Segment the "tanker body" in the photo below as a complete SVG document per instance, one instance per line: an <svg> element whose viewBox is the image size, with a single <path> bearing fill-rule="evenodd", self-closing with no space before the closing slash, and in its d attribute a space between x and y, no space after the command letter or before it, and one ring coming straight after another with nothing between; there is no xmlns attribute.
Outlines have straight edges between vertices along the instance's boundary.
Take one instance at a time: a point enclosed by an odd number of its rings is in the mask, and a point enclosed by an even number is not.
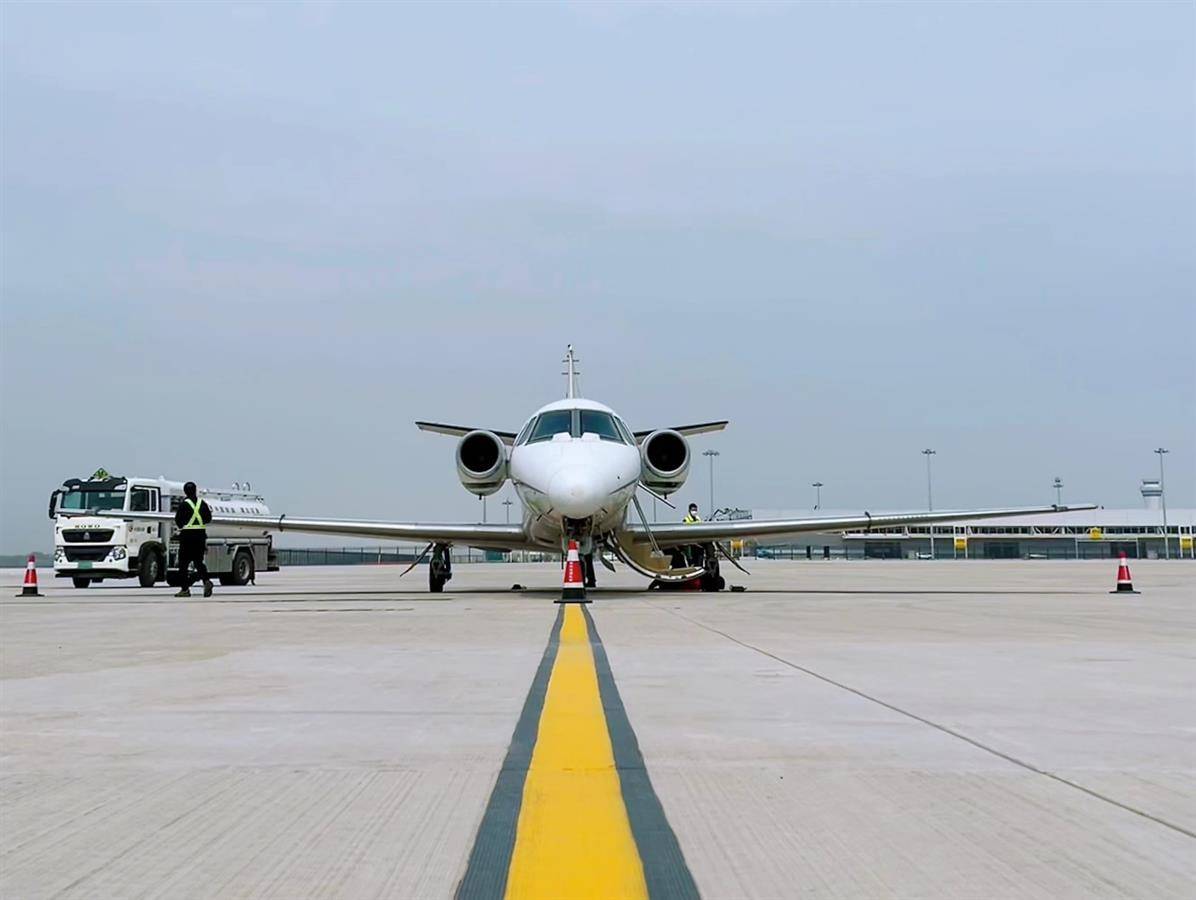
<svg viewBox="0 0 1196 900"><path fill-rule="evenodd" d="M54 566L57 577L70 577L78 589L109 578L137 578L143 587L163 581L173 586L180 584L177 531L172 519L183 498L183 483L160 478L112 476L101 469L88 479L69 479L50 496L49 514L54 523L55 550ZM271 534L257 527L211 526L207 530L208 537L205 561L210 573L226 586L253 583L257 571L277 571L278 565ZM214 514L270 514L263 496L237 484L230 489L199 488L199 496L208 503ZM114 510L162 514L159 521L132 520L111 516Z"/></svg>

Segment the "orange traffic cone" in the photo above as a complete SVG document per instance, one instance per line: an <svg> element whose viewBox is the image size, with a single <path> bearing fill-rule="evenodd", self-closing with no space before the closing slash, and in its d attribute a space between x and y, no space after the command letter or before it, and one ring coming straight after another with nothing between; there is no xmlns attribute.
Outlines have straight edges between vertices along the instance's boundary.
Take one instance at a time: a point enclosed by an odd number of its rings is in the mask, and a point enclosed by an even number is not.
<svg viewBox="0 0 1196 900"><path fill-rule="evenodd" d="M1120 560L1118 570L1115 590L1109 593L1131 593L1135 594L1140 593L1134 589L1131 578L1126 554L1124 551L1120 553Z"/></svg>
<svg viewBox="0 0 1196 900"><path fill-rule="evenodd" d="M576 541L570 540L567 546L567 555L564 570L564 578L561 598L556 602L560 603L575 602L586 603L591 602L586 598L586 594L578 548Z"/></svg>
<svg viewBox="0 0 1196 900"><path fill-rule="evenodd" d="M21 593L15 596L28 597L26 596L40 597L45 595L40 594L38 590L38 582L35 558L35 554L30 553L28 557L24 578L23 587Z"/></svg>

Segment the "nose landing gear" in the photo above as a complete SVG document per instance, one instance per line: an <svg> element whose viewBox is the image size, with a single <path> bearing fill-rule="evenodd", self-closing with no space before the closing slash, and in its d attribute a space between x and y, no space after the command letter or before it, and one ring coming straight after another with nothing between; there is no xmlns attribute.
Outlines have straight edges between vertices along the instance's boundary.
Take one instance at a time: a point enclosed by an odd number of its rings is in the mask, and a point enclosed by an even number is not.
<svg viewBox="0 0 1196 900"><path fill-rule="evenodd" d="M572 519L566 519L564 537L562 541L562 553L567 552L569 541L575 541L578 545L583 578L585 587L590 588L596 587L595 558L595 541L591 531L591 519L578 520Z"/></svg>

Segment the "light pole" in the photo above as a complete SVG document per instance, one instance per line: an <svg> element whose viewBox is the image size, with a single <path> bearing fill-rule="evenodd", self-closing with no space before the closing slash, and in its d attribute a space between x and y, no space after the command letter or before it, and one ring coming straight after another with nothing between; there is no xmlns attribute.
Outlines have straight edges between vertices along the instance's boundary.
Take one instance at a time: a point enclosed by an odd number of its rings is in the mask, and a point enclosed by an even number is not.
<svg viewBox="0 0 1196 900"><path fill-rule="evenodd" d="M505 508L506 516L506 523L509 524L510 522L510 509L513 503L509 497L504 500L502 504Z"/></svg>
<svg viewBox="0 0 1196 900"><path fill-rule="evenodd" d="M934 449L927 448L921 451L926 458L927 472L927 485L928 511L933 511L932 492L931 465L931 457L937 453ZM929 547L931 560L935 559L935 548L933 530L933 524L928 524Z"/></svg>
<svg viewBox="0 0 1196 900"><path fill-rule="evenodd" d="M818 480L812 484L816 491L816 502L814 507L814 511L820 509L821 503L821 488L824 484Z"/></svg>
<svg viewBox="0 0 1196 900"><path fill-rule="evenodd" d="M1056 506L1062 506L1061 492L1064 485L1060 477L1056 476L1054 479L1053 486L1056 492Z"/></svg>
<svg viewBox="0 0 1196 900"><path fill-rule="evenodd" d="M720 455L718 450L709 449L704 451L702 455L709 458L710 466L710 502L708 515L713 516L714 510L714 459Z"/></svg>
<svg viewBox="0 0 1196 900"><path fill-rule="evenodd" d="M937 453L934 449L926 448L920 452L926 457L927 475L928 512L933 510L932 493L931 466L931 457Z"/></svg>
<svg viewBox="0 0 1196 900"><path fill-rule="evenodd" d="M1162 512L1164 546L1166 559L1170 559L1166 501L1165 492L1164 467L1164 455L1170 451L1159 446L1154 452L1159 455L1160 471L1160 496Z"/></svg>

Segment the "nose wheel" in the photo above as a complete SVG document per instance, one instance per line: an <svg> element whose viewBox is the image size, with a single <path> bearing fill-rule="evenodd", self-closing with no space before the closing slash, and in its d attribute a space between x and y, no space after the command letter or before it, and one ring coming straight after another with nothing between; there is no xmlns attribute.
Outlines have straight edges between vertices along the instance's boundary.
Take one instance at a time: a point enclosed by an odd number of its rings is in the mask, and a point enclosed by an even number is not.
<svg viewBox="0 0 1196 900"><path fill-rule="evenodd" d="M448 544L437 544L433 549L429 567L429 590L433 593L442 592L445 584L452 576L451 561Z"/></svg>

